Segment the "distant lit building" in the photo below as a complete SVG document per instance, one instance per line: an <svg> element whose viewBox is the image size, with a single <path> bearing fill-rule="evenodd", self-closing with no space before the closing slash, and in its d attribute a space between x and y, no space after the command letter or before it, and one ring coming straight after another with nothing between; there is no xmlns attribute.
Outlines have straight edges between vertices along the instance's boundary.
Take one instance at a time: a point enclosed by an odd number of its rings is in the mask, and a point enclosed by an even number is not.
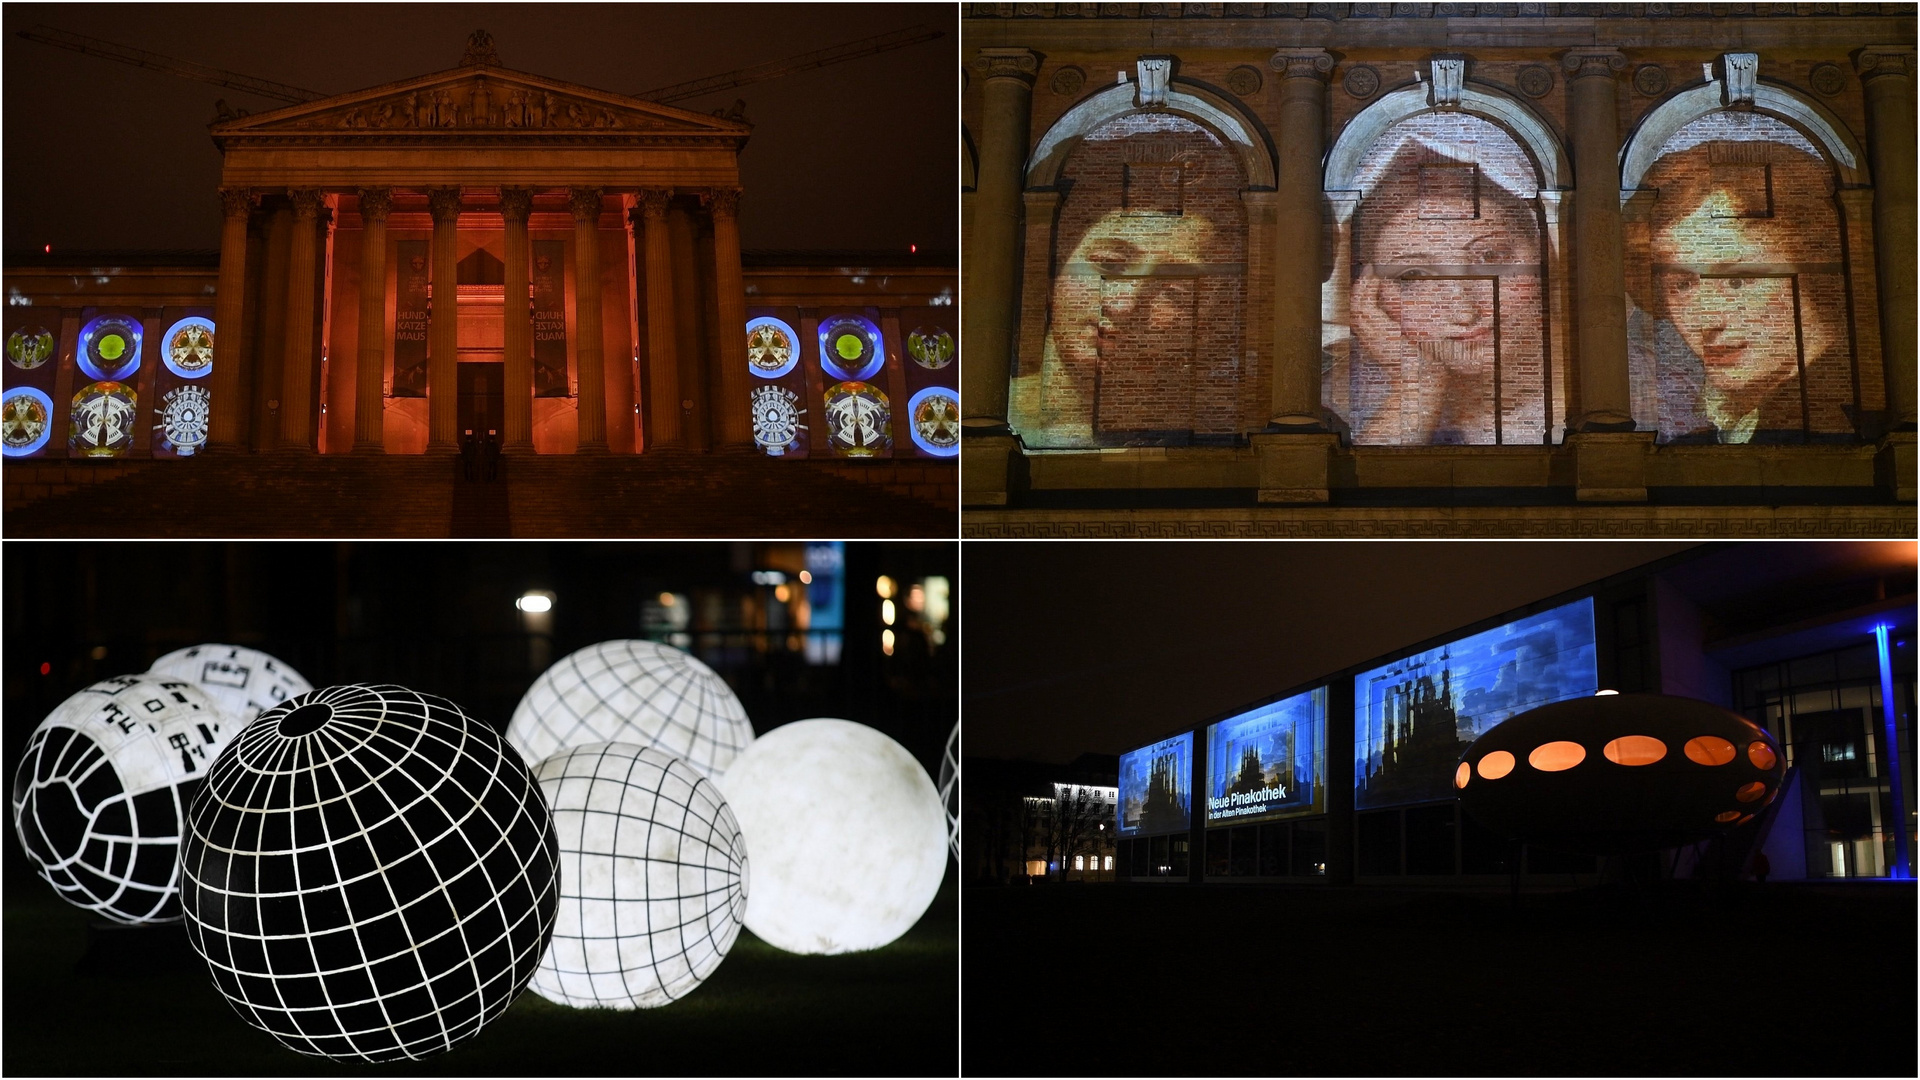
<svg viewBox="0 0 1920 1080"><path fill-rule="evenodd" d="M1085 754L1066 766L972 758L965 763L969 789L963 803L962 871L967 880L977 883L1011 884L1031 881L1112 882L1117 868L1117 832L1114 825L1118 796L1111 755Z"/></svg>

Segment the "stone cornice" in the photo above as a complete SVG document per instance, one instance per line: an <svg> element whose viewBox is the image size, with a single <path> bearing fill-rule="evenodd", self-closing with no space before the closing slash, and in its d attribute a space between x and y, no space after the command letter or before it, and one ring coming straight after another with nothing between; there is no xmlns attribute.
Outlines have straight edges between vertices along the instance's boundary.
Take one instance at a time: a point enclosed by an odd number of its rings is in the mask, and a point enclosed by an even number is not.
<svg viewBox="0 0 1920 1080"><path fill-rule="evenodd" d="M1842 18L1913 15L1912 5L1899 3L1544 3L1522 2L1486 3L1390 3L1386 2L1314 3L1220 2L1206 3L1094 3L974 2L962 4L964 16L977 19L1120 19L1415 20L1490 21L1500 19L1657 19Z"/></svg>

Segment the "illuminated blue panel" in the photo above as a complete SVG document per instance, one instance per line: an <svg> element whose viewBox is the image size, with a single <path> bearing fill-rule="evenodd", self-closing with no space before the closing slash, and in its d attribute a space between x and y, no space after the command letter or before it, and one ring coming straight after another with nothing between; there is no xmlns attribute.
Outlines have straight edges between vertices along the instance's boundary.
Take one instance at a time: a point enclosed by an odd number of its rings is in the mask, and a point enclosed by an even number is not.
<svg viewBox="0 0 1920 1080"><path fill-rule="evenodd" d="M1209 824L1237 824L1323 811L1327 692L1322 686L1208 726L1207 820Z"/></svg>
<svg viewBox="0 0 1920 1080"><path fill-rule="evenodd" d="M1355 797L1359 809L1452 797L1451 777L1460 755L1475 738L1507 718L1543 704L1596 693L1597 679L1592 599L1587 598L1407 657L1355 676Z"/></svg>
<svg viewBox="0 0 1920 1080"><path fill-rule="evenodd" d="M791 325L775 317L755 317L746 322L747 354L750 372L759 378L774 379L791 372L797 364L802 354L799 336Z"/></svg>
<svg viewBox="0 0 1920 1080"><path fill-rule="evenodd" d="M181 378L192 380L205 378L212 370L215 326L212 320L203 317L189 316L178 321L166 331L161 344L161 358L166 367Z"/></svg>
<svg viewBox="0 0 1920 1080"><path fill-rule="evenodd" d="M818 336L821 364L826 373L837 381L867 381L882 368L885 358L885 351L881 332L872 322L860 316L843 315L829 318L822 322Z"/></svg>
<svg viewBox="0 0 1920 1080"><path fill-rule="evenodd" d="M143 331L138 320L130 316L106 315L91 320L82 328L76 352L77 366L94 381L128 382L140 366Z"/></svg>
<svg viewBox="0 0 1920 1080"><path fill-rule="evenodd" d="M1192 777L1192 736L1190 732L1123 754L1119 761L1118 832L1123 837L1184 831L1190 827L1190 797Z"/></svg>
<svg viewBox="0 0 1920 1080"><path fill-rule="evenodd" d="M932 456L951 457L958 455L960 422L958 396L953 390L937 386L923 388L909 399L908 410L909 432L914 443L924 452Z"/></svg>
<svg viewBox="0 0 1920 1080"><path fill-rule="evenodd" d="M37 453L48 443L52 429L53 406L50 396L37 388L22 386L6 389L0 401L0 453L10 457L23 457Z"/></svg>

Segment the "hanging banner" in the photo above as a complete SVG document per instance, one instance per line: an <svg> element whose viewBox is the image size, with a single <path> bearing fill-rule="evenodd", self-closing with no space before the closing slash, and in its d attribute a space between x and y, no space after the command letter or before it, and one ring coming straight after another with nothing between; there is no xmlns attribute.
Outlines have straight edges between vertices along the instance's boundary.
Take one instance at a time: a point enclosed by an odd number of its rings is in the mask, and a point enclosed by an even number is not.
<svg viewBox="0 0 1920 1080"><path fill-rule="evenodd" d="M534 393L536 397L567 397L569 392L565 286L565 246L563 240L532 241L533 328L534 346Z"/></svg>
<svg viewBox="0 0 1920 1080"><path fill-rule="evenodd" d="M427 386L427 360L429 317L429 243L425 241L398 241L396 245L398 263L396 274L396 313L392 397L425 397Z"/></svg>

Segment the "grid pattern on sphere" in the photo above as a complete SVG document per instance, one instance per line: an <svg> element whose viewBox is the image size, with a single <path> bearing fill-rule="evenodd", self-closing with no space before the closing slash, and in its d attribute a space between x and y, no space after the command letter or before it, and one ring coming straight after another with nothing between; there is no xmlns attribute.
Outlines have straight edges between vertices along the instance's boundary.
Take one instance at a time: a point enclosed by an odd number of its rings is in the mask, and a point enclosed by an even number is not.
<svg viewBox="0 0 1920 1080"><path fill-rule="evenodd" d="M959 724L956 723L950 733L943 756L940 775L939 792L947 820L949 845L955 859L959 860L958 839L958 787L960 764L958 756Z"/></svg>
<svg viewBox="0 0 1920 1080"><path fill-rule="evenodd" d="M184 679L198 686L243 724L265 710L313 689L312 685L288 664L265 652L241 646L208 643L177 650L160 657L150 666L150 672Z"/></svg>
<svg viewBox="0 0 1920 1080"><path fill-rule="evenodd" d="M264 713L237 737L192 805L183 857L188 935L220 989L241 1016L300 1053L378 1061L427 1056L472 1035L508 1006L532 976L551 933L557 902L557 847L549 812L527 769L490 728L445 700L395 686L339 686L308 693ZM318 704L331 714L304 711Z"/></svg>
<svg viewBox="0 0 1920 1080"><path fill-rule="evenodd" d="M592 743L614 741L655 747L687 763L707 777L718 777L753 738L752 726L738 700L722 679L702 662L679 650L642 639L603 642L570 654L540 676L517 707L506 736L531 765L563 749Z"/></svg>
<svg viewBox="0 0 1920 1080"><path fill-rule="evenodd" d="M179 681L131 674L102 681L70 697L35 730L21 759L10 800L16 834L40 874L67 902L122 924L175 922L180 919L179 847L186 807L205 774L209 747L220 740L222 725L213 702Z"/></svg>
<svg viewBox="0 0 1920 1080"><path fill-rule="evenodd" d="M548 1000L576 1007L649 1008L668 1004L689 994L719 966L736 940L746 914L748 868L745 844L734 816L714 782L658 749L599 742L554 755L534 771L552 809L561 852L561 903L552 943L530 985Z"/></svg>

